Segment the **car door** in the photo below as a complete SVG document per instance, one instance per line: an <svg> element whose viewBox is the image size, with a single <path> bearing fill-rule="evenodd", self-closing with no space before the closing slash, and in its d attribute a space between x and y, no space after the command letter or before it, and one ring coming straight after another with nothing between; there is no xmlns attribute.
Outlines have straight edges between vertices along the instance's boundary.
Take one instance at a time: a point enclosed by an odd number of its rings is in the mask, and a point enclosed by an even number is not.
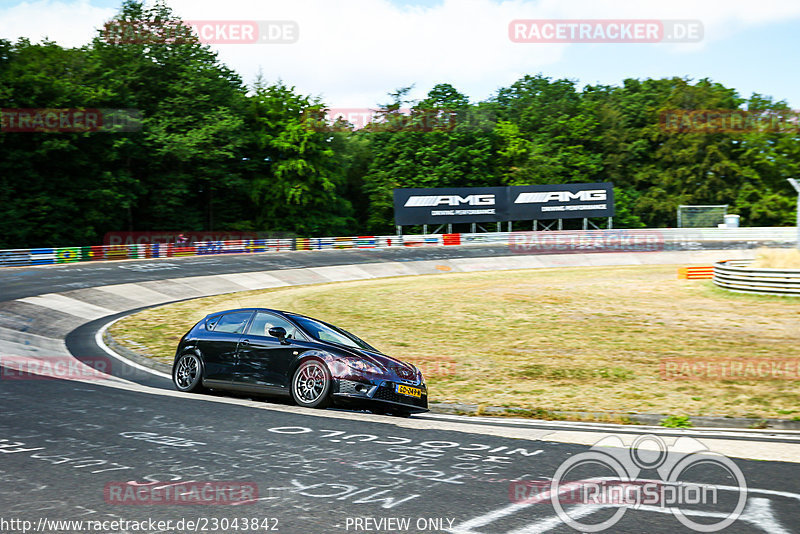
<svg viewBox="0 0 800 534"><path fill-rule="evenodd" d="M292 323L285 318L275 314L258 311L249 326L239 345L238 351L237 368L234 378L235 382L242 385L269 388L278 388L288 390L289 382L288 372L290 364L304 348L297 344L306 340L304 334ZM268 335L271 327L282 327L287 331L286 343L282 344L278 338Z"/></svg>
<svg viewBox="0 0 800 534"><path fill-rule="evenodd" d="M231 383L236 369L237 347L254 311L239 311L225 314L221 316L210 318L206 325L206 332L198 342L198 347L203 357L205 368L205 380Z"/></svg>

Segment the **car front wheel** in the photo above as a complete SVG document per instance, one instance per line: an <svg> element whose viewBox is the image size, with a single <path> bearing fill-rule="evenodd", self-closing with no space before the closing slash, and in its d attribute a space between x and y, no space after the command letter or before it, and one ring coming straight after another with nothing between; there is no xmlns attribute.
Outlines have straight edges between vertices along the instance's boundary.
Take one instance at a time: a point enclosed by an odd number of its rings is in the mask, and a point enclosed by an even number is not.
<svg viewBox="0 0 800 534"><path fill-rule="evenodd" d="M294 400L300 406L312 408L327 408L331 403L330 393L331 391L331 378L326 366L323 362L315 359L304 361L298 368L293 375L291 393Z"/></svg>
<svg viewBox="0 0 800 534"><path fill-rule="evenodd" d="M202 379L202 364L198 356L192 353L188 353L181 356L174 368L173 373L173 381L177 389L184 392L201 392L203 389L201 385Z"/></svg>

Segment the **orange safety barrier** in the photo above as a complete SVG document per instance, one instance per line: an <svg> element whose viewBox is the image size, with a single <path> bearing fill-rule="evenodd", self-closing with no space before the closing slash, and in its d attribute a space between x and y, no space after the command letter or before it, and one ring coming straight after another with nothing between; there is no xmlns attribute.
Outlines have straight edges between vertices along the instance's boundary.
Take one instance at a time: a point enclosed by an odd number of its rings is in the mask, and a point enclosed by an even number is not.
<svg viewBox="0 0 800 534"><path fill-rule="evenodd" d="M702 266L700 267L682 267L678 269L678 279L709 279L713 278L713 266Z"/></svg>
<svg viewBox="0 0 800 534"><path fill-rule="evenodd" d="M454 234L443 234L443 245L449 246L450 245L461 245L461 234L456 233Z"/></svg>

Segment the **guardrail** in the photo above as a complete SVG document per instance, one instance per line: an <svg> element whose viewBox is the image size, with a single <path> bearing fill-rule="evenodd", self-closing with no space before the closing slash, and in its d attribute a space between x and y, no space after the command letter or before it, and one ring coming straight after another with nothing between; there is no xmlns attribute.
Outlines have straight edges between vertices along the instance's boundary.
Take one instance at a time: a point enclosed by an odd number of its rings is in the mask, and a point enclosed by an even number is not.
<svg viewBox="0 0 800 534"><path fill-rule="evenodd" d="M361 249L382 248L396 246L434 246L460 244L460 234L426 236L371 236L311 238L260 239L199 242L185 245L173 243L131 244L72 247L0 250L0 267L47 265L92 261L103 261L127 259L139 259L268 252L279 252L299 250L350 249Z"/></svg>
<svg viewBox="0 0 800 534"><path fill-rule="evenodd" d="M754 268L748 267L752 260L727 260L718 262L714 266L713 283L719 287L729 290L739 292L793 296L800 296L800 269L788 269Z"/></svg>
<svg viewBox="0 0 800 534"><path fill-rule="evenodd" d="M0 250L0 267L41 265L126 259L139 259L240 253L279 252L297 250L353 249L423 246L445 246L479 244L506 244L512 253L527 254L605 252L639 252L701 249L717 243L751 247L767 244L773 246L789 246L796 240L796 230L791 227L754 227L750 228L654 229L634 229L571 231L531 231L410 235L259 239L197 242L187 245L172 243L139 243L91 246Z"/></svg>

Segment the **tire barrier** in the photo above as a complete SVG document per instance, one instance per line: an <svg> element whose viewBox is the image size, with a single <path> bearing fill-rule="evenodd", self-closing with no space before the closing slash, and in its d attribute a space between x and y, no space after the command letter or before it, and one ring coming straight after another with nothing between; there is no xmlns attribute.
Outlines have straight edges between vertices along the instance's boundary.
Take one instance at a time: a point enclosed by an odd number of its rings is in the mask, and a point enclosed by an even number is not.
<svg viewBox="0 0 800 534"><path fill-rule="evenodd" d="M750 268L751 260L727 260L715 263L713 271L713 283L719 287L731 291L762 294L793 296L800 296L800 269Z"/></svg>

